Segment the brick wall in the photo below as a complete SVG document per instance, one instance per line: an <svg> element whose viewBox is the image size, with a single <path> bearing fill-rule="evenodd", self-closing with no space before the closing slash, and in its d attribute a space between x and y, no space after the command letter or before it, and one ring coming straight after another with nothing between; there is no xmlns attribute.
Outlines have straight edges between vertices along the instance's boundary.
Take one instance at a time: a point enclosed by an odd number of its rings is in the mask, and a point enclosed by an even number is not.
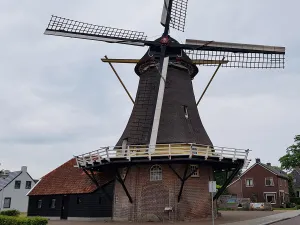
<svg viewBox="0 0 300 225"><path fill-rule="evenodd" d="M180 220L190 220L208 217L211 216L211 198L208 189L208 183L209 179L212 179L212 168L208 166L199 166L199 177L190 177L185 183L180 202L178 203L177 199L180 188L181 182L171 169L166 165L160 165L162 168L162 181L150 181L150 171L151 165L139 165L131 167L126 178L125 184L133 200L132 205L129 201L120 183L116 183L115 187L115 191L113 211L113 219L116 220L143 221L153 218L161 220L169 220L169 216L171 221ZM181 177L184 173L185 165L173 165L173 167ZM164 213L164 209L166 206L170 206L174 209L170 214Z"/></svg>
<svg viewBox="0 0 300 225"><path fill-rule="evenodd" d="M239 179L237 180L229 186L227 187L227 191L231 194L233 194L237 196L239 198L243 198L242 187L241 180Z"/></svg>

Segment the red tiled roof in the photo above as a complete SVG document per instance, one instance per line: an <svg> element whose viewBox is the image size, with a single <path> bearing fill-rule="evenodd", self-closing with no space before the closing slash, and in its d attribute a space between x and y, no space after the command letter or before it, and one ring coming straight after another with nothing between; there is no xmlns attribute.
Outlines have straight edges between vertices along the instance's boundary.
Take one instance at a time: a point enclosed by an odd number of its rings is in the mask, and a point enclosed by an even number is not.
<svg viewBox="0 0 300 225"><path fill-rule="evenodd" d="M82 169L75 167L76 163L76 160L73 158L57 168L52 171L43 177L41 179L37 185L33 188L29 194L29 196L36 195L45 195L66 194L73 194L90 193L96 190L97 187L92 181L85 173ZM98 173L97 176L101 185L102 184L109 180L107 177L102 174ZM99 179L100 174L103 179Z"/></svg>

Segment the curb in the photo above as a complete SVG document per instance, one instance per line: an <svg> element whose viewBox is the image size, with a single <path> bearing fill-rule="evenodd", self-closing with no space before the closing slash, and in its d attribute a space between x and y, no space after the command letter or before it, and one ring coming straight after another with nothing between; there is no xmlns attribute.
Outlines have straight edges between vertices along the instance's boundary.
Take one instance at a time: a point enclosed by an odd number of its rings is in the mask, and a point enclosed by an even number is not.
<svg viewBox="0 0 300 225"><path fill-rule="evenodd" d="M279 222L291 219L296 217L300 215L297 215L292 217L279 219L272 221L259 224L257 225L269 225Z"/></svg>

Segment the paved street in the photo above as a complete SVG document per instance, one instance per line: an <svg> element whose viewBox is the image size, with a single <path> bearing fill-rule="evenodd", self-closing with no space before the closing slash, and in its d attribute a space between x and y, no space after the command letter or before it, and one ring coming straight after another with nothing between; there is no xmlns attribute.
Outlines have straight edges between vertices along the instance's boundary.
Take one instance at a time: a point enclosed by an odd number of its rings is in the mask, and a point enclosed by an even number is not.
<svg viewBox="0 0 300 225"><path fill-rule="evenodd" d="M215 225L227 224L232 223L234 222L243 224L243 221L247 221L255 219L278 215L283 213L286 211L281 210L279 211L221 211L222 215L223 216L219 218L215 221ZM131 225L135 223L130 222L104 222L96 221L98 222L68 221L49 221L48 225L93 225L97 224L98 225L102 225L111 223L113 225ZM210 219L208 220L197 221L189 222L179 222L173 223L171 224L186 225L211 225L212 223ZM149 223L145 222L146 223L137 223L135 224L146 225L159 225L163 224L161 222L157 223L153 222Z"/></svg>
<svg viewBox="0 0 300 225"><path fill-rule="evenodd" d="M272 225L299 225L300 223L300 216L297 216L297 217L290 219L282 221L277 223L273 223Z"/></svg>

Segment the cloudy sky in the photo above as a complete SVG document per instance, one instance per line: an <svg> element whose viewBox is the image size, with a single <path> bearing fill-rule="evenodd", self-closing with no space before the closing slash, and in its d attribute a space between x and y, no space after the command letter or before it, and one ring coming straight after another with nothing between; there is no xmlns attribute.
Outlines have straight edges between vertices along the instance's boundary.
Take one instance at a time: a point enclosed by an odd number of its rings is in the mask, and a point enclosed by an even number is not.
<svg viewBox="0 0 300 225"><path fill-rule="evenodd" d="M159 21L163 0L137 0L117 1L91 0L87 1L71 0L44 0L16 1L0 1L0 145L0 169L18 170L23 165L27 165L30 173L34 178L39 178L75 155L96 149L101 146L114 145L124 130L132 109L132 104L108 65L99 61L103 56L125 58L140 58L146 50L145 48L42 35L52 14L95 24L146 32L150 40L159 37L162 31ZM300 70L298 52L300 48L298 25L300 20L299 9L300 4L295 0L284 1L280 0L225 0L189 0L186 33L171 31L172 36L182 43L185 38L286 46L286 68L277 70L256 70L221 68L199 106L199 111L205 127L214 145L251 149L251 159L258 157L264 162L270 162L275 165L279 165L278 158L284 154L286 147L293 143L294 136L300 133L299 101L300 97ZM139 77L133 73L133 65L114 65L131 93L135 97ZM193 82L196 98L200 96L214 69L200 66L199 73Z"/></svg>

